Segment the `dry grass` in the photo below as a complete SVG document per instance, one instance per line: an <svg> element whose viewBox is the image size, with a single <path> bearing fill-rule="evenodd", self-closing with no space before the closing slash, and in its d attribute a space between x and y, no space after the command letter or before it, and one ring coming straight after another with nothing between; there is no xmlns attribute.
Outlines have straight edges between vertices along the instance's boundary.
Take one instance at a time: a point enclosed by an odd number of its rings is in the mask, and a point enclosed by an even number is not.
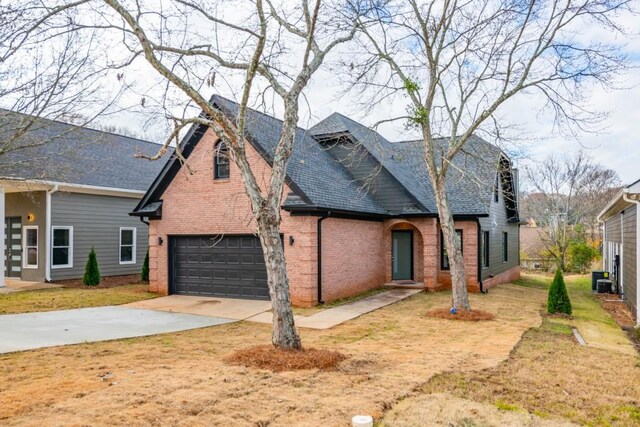
<svg viewBox="0 0 640 427"><path fill-rule="evenodd" d="M588 324L593 336L598 335L605 343L613 343L609 334L617 338L620 331L610 327L611 319L599 306L598 301L587 294L589 283L582 277L573 277L566 281L575 310L573 323L561 318L545 317L542 326L527 332L508 360L493 368L477 372L464 372L458 371L435 375L422 390L425 395L418 399L410 399L403 404L404 409L396 408L388 416L388 425L409 425L403 423L425 413L425 405L431 396L446 394L458 399L472 399L478 403L493 406L504 412L515 412L550 419L566 419L579 423L591 425L640 425L640 361L636 355L628 354L625 346L601 348L594 345L583 347L578 345L572 336L571 327L577 324L581 328ZM448 408L441 413L454 412L456 408Z"/></svg>
<svg viewBox="0 0 640 427"><path fill-rule="evenodd" d="M420 389L433 375L453 369L464 371L494 367L506 358L525 330L540 323L539 311L546 295L543 291L515 286L500 286L487 295L471 294L472 307L497 314L489 329L485 323L456 322L424 317L423 313L433 307L444 307L451 298L450 293L420 294L326 331L301 330L305 347L336 351L350 356L335 371L305 370L276 373L259 369L227 365L223 360L238 350L252 345L270 342L270 326L244 322L151 337L37 350L0 356L0 425L40 426L44 420L51 425L151 425L184 426L222 425L229 426L283 425L292 426L321 425L332 426L347 425L353 415L362 413L380 416L396 402ZM103 380L105 371L110 373L108 380Z"/></svg>
<svg viewBox="0 0 640 427"><path fill-rule="evenodd" d="M57 281L55 283L63 286L67 288L78 288L85 289L89 288L96 289L104 289L126 285L135 284L143 284L139 274L135 275L131 275L111 276L101 277L100 284L98 285L89 287L83 284L83 278Z"/></svg>
<svg viewBox="0 0 640 427"><path fill-rule="evenodd" d="M324 350L320 350L312 348L305 348L301 350L287 350L279 349L271 345L260 345L238 350L223 360L232 365L264 369L276 372L316 369L325 371L328 370L335 370L341 362L348 357L336 351Z"/></svg>
<svg viewBox="0 0 640 427"><path fill-rule="evenodd" d="M0 314L8 314L37 312L112 305L120 305L157 297L157 294L149 293L147 285L128 285L104 289L86 288L81 289L69 288L60 288L12 293L0 295Z"/></svg>
<svg viewBox="0 0 640 427"><path fill-rule="evenodd" d="M430 310L426 314L427 317L431 317L444 319L451 320L470 321L474 322L495 320L495 315L489 312L481 310L459 310L454 314L451 313L449 309L443 308Z"/></svg>

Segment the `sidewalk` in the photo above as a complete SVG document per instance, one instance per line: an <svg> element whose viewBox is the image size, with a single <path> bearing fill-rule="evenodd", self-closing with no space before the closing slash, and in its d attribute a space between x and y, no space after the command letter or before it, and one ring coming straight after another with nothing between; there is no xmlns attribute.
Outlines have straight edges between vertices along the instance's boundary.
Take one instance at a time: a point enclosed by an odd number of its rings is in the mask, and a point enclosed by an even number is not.
<svg viewBox="0 0 640 427"><path fill-rule="evenodd" d="M298 315L294 316L297 327L321 330L329 329L365 314L395 303L423 291L419 289L394 289L370 296L357 301L336 307L327 309L309 316L302 316ZM272 324L272 314L270 311L261 313L245 320L252 322L267 324Z"/></svg>

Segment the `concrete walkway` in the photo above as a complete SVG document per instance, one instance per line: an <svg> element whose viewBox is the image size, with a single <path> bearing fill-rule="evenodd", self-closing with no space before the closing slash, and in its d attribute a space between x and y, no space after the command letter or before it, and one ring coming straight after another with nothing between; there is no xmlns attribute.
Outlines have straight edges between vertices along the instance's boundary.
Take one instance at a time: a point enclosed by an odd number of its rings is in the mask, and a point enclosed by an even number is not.
<svg viewBox="0 0 640 427"><path fill-rule="evenodd" d="M8 294L18 292L22 292L32 290L38 290L53 289L62 287L61 285L41 282L31 282L5 278L5 287L0 287L0 294Z"/></svg>
<svg viewBox="0 0 640 427"><path fill-rule="evenodd" d="M131 308L120 306L102 307L0 316L0 353L6 353L48 347L137 337L195 329L233 322L233 320L220 318Z"/></svg>
<svg viewBox="0 0 640 427"><path fill-rule="evenodd" d="M303 328L322 330L329 329L365 314L395 303L423 291L419 289L395 289L386 291L358 300L354 302L323 310L310 316L305 316L295 315L296 326ZM272 312L265 312L245 320L252 322L272 324Z"/></svg>

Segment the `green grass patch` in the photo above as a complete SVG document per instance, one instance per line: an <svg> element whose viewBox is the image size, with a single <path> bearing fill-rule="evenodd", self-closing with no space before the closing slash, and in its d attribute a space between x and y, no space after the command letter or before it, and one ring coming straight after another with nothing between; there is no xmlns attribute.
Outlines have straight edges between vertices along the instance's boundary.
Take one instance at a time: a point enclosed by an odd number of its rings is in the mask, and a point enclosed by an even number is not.
<svg viewBox="0 0 640 427"><path fill-rule="evenodd" d="M0 295L0 314L11 314L49 311L125 304L157 297L157 294L148 292L148 285L135 284L108 288L90 289L76 288L61 288L20 292Z"/></svg>
<svg viewBox="0 0 640 427"><path fill-rule="evenodd" d="M497 409L504 411L519 411L522 409L516 405L511 404L504 401L505 400L498 399L494 404Z"/></svg>

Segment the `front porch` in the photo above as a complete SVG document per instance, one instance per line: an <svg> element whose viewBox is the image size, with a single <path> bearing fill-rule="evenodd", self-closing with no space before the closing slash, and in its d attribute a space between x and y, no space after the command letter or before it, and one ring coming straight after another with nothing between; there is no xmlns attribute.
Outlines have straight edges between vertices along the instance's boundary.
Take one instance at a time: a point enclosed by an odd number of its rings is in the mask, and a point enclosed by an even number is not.
<svg viewBox="0 0 640 427"><path fill-rule="evenodd" d="M3 252L3 267L0 273L0 288L4 289L3 293L15 292L17 290L33 288L42 284L48 279L48 253L47 249L49 240L50 195L51 185L15 180L0 180L0 216L3 220L3 233L0 233L0 246Z"/></svg>

